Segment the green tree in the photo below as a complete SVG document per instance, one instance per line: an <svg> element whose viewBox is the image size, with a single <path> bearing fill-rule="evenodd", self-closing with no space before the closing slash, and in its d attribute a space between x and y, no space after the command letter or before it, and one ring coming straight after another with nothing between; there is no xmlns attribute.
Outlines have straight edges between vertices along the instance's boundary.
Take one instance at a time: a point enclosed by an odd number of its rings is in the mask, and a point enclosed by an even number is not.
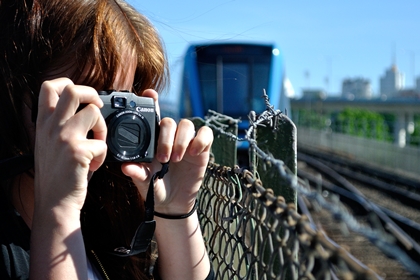
<svg viewBox="0 0 420 280"><path fill-rule="evenodd" d="M326 127L328 122L327 121L329 118L324 115L321 114L313 111L301 109L297 111L297 112L293 114L297 120L295 120L296 124L305 127L309 127L317 129L322 129Z"/></svg>
<svg viewBox="0 0 420 280"><path fill-rule="evenodd" d="M383 115L378 113L356 108L346 108L336 115L335 119L334 130L338 132L357 136L367 138L375 139L385 141L392 141L392 132L388 124L392 117Z"/></svg>

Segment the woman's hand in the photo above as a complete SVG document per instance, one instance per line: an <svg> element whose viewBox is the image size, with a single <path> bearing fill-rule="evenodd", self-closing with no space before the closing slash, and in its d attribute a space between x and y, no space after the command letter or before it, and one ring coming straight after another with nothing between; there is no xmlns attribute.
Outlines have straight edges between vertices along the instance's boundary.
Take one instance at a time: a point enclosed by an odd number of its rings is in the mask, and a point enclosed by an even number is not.
<svg viewBox="0 0 420 280"><path fill-rule="evenodd" d="M176 215L188 213L192 209L208 163L210 149L213 139L213 135L211 129L207 127L203 127L196 133L192 122L188 120L181 120L178 127L173 119L165 118L160 121L160 133L158 141L155 160L150 164L137 164L129 163L123 164L122 169L125 174L131 177L139 190L144 199L147 193L149 182L152 175L161 169L161 164L170 160L169 171L162 180L158 180L155 186L155 210L161 213ZM154 98L158 109L158 97L156 92L152 90L146 90L143 94L143 96Z"/></svg>
<svg viewBox="0 0 420 280"><path fill-rule="evenodd" d="M165 117L160 123L160 132L155 160L150 164L137 164L129 163L123 164L122 169L125 174L133 179L141 194L145 198L148 190L148 186L152 176L162 168L161 164L170 160L169 170L162 180L157 180L154 186L155 196L155 211L170 215L180 215L188 213L192 210L199 189L201 185L208 162L213 136L211 129L203 126L196 134L193 123L188 120L181 120L177 126L174 120ZM198 216L196 212L187 218L176 220L160 218L156 218L156 229L155 233L159 254L159 274L162 279L205 279L210 270L210 263L199 224ZM154 98L158 111L157 94L154 90L146 90L142 95Z"/></svg>
<svg viewBox="0 0 420 280"><path fill-rule="evenodd" d="M61 78L50 81L43 82L40 92L36 129L35 154L35 199L36 207L40 207L44 210L56 207L68 207L78 210L82 208L86 195L89 172L97 170L102 164L106 156L107 147L105 143L107 128L99 109L103 104L96 91L90 87L74 85L72 81L66 78ZM87 139L87 134L91 129L94 134L94 139ZM88 104L82 110L77 111L81 104Z"/></svg>
<svg viewBox="0 0 420 280"><path fill-rule="evenodd" d="M36 127L35 154L35 203L31 235L31 250L30 279L85 279L87 272L87 263L85 249L80 224L80 211L84 203L87 191L88 176L89 172L95 171L103 162L106 156L107 147L105 143L107 128L99 109L103 104L97 93L93 88L75 85L67 77L44 82L40 90L38 112ZM87 139L87 134L91 129L94 134L93 139ZM80 104L88 105L79 111Z"/></svg>

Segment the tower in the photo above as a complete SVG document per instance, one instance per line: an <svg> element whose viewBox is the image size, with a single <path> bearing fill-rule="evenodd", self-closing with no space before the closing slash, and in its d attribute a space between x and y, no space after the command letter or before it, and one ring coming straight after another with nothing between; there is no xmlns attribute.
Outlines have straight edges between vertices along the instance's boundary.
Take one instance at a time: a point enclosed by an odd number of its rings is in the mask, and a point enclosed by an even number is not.
<svg viewBox="0 0 420 280"><path fill-rule="evenodd" d="M385 95L389 97L393 97L397 96L399 91L404 88L405 84L405 79L404 74L398 71L398 69L395 64L392 67L386 70L385 75L380 78L380 93L381 95Z"/></svg>

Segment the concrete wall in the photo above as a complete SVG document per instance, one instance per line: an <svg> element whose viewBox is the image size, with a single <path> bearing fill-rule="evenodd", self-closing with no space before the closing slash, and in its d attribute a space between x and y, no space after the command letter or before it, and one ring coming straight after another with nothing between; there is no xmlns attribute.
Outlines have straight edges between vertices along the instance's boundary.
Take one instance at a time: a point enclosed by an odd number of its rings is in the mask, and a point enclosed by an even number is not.
<svg viewBox="0 0 420 280"><path fill-rule="evenodd" d="M394 144L390 143L384 142L336 133L307 128L298 127L297 132L297 139L298 147L301 145L316 149L319 148L328 150L343 154L352 158L358 161L365 162L373 166L381 167L385 169L392 170L419 178L420 178L420 148L410 147L401 148Z"/></svg>

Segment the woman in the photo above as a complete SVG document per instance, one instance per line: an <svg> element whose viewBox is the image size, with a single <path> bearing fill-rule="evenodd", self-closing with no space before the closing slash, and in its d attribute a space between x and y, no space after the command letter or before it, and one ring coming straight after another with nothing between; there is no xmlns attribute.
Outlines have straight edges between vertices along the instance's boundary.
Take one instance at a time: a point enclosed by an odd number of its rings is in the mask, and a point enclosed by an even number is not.
<svg viewBox="0 0 420 280"><path fill-rule="evenodd" d="M107 147L106 143L107 125L100 111L103 103L97 92L101 90L128 90L142 96L154 99L158 111L158 98L156 90L161 90L167 79L167 66L162 45L156 32L147 20L122 0L0 0L0 121L1 198L0 239L2 246L0 257L0 279L88 279L124 279L150 279L150 274L163 279L210 279L212 275L195 208L195 199L205 171L213 137L210 129L205 127L195 132L191 121L181 120L178 125L170 118L160 120L160 128L155 157L151 163L114 163L106 161ZM154 262L152 246L146 246L146 252L124 255L118 247L129 253L131 241L140 235L135 232L145 219L144 202L150 186L154 189L154 206L156 225L154 236L157 245L158 259ZM169 161L169 171L163 178L154 180L153 175L161 170L162 164Z"/></svg>

